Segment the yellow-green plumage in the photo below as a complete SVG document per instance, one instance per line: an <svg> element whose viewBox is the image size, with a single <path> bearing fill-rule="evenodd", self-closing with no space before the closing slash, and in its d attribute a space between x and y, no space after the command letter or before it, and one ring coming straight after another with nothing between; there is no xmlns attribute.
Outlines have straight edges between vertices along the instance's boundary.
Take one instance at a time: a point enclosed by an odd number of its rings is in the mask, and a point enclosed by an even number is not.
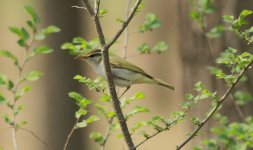
<svg viewBox="0 0 253 150"><path fill-rule="evenodd" d="M149 83L150 84L157 84L170 89L172 90L176 89L174 87L169 85L160 79L156 79L152 76L137 66L126 61L126 60L116 56L110 56L110 63L113 76L115 84L118 86L125 87L129 87L133 84ZM90 64L97 74L101 75L105 77L105 75L103 67L101 51L98 49L89 52L84 55L79 57L79 58L83 58Z"/></svg>

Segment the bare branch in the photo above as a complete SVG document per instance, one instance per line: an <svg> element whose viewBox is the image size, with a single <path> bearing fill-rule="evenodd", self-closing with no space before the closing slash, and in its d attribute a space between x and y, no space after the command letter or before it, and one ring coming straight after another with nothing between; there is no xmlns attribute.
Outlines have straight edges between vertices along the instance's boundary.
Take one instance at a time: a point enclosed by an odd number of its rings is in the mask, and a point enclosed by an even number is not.
<svg viewBox="0 0 253 150"><path fill-rule="evenodd" d="M105 137L102 144L101 143L100 150L104 150L105 146L106 143L108 139L111 134L111 126L113 122L114 118L113 116L108 122L109 125L108 126L106 132Z"/></svg>
<svg viewBox="0 0 253 150"><path fill-rule="evenodd" d="M225 93L217 102L216 106L213 107L213 108L208 114L199 124L197 128L189 135L187 139L182 142L179 146L177 146L176 150L179 150L183 148L190 140L194 138L199 131L209 120L215 113L221 105L230 94L237 84L246 71L250 68L253 63L253 61L251 61L240 73L238 77L234 83L229 87Z"/></svg>
<svg viewBox="0 0 253 150"><path fill-rule="evenodd" d="M32 131L26 128L20 128L20 129L25 131L29 133L36 139L43 144L49 149L51 149L47 143L46 141L42 140L42 138L41 138Z"/></svg>
<svg viewBox="0 0 253 150"><path fill-rule="evenodd" d="M184 118L186 113L193 107L195 103L194 100L193 100L190 105L186 108L184 109L183 114L174 119L168 126L167 124L167 127L162 130L160 130L155 133L151 135L147 138L140 142L141 143L136 144L136 148L140 146L152 138L156 137L157 135L168 130L174 125L176 125L178 121ZM197 93L195 93L194 96L195 99L197 97Z"/></svg>
<svg viewBox="0 0 253 150"><path fill-rule="evenodd" d="M97 33L99 37L100 43L102 48L102 52L104 68L109 87L109 91L111 96L115 112L119 121L120 126L129 150L134 150L136 149L134 145L133 141L129 132L128 127L121 108L120 105L115 88L115 87L111 70L110 66L109 55L108 53L109 49L119 37L127 26L133 17L139 5L142 0L137 0L127 20L123 25L121 29L117 32L111 41L107 44L106 44L104 35L100 22L98 15L92 8L88 1L89 0L84 0L82 1L90 15L93 19L95 24ZM99 11L98 9L97 12Z"/></svg>
<svg viewBox="0 0 253 150"><path fill-rule="evenodd" d="M123 50L123 58L126 59L127 55L128 45L129 33L128 28L127 26L124 33L124 37ZM127 0L126 13L126 20L129 15L130 8L131 0Z"/></svg>
<svg viewBox="0 0 253 150"><path fill-rule="evenodd" d="M79 122L79 118L77 118L75 123L68 135L66 140L64 144L63 150L66 150L70 139L76 128L75 127L78 122Z"/></svg>
<svg viewBox="0 0 253 150"><path fill-rule="evenodd" d="M102 47L105 47L105 43L106 45L104 34L101 26L100 21L97 14L95 12L92 8L88 1L89 0L82 0L83 3L85 7L86 7L88 12L93 19L96 27L97 35L98 33L100 43Z"/></svg>
<svg viewBox="0 0 253 150"><path fill-rule="evenodd" d="M236 111L237 111L239 116L242 121L245 121L245 117L240 107L236 102L234 97L232 93L231 92L230 96L232 100L234 105L235 105Z"/></svg>
<svg viewBox="0 0 253 150"><path fill-rule="evenodd" d="M123 24L121 28L115 35L109 43L108 41L107 47L110 48L116 41L120 36L125 29L128 25L132 19L136 12L138 8L138 7L142 1L143 0L137 0L134 5L127 19Z"/></svg>

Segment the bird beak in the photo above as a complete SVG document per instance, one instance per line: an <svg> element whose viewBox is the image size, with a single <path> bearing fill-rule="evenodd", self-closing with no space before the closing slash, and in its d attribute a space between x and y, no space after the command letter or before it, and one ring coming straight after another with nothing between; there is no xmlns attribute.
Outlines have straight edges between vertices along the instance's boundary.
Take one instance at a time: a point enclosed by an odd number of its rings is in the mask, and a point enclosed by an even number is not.
<svg viewBox="0 0 253 150"><path fill-rule="evenodd" d="M73 58L76 59L81 60L87 58L84 56L79 55Z"/></svg>

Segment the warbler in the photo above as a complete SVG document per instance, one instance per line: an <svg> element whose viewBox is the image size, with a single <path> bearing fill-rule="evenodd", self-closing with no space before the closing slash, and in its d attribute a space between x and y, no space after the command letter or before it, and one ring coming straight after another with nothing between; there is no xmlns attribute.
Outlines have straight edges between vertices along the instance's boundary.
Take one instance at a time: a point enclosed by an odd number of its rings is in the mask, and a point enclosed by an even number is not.
<svg viewBox="0 0 253 150"><path fill-rule="evenodd" d="M156 84L172 90L175 90L175 88L160 79L156 79L151 75L147 73L143 70L137 66L131 63L130 63L124 59L117 56L110 56L110 64L113 77L115 85L121 87L126 87L126 89L124 93L129 89L131 85L136 84L140 84L144 83L151 84ZM77 56L76 58L78 59L85 60L93 69L96 73L104 78L105 78L105 74L103 66L102 55L102 53L100 49L94 49L82 55Z"/></svg>

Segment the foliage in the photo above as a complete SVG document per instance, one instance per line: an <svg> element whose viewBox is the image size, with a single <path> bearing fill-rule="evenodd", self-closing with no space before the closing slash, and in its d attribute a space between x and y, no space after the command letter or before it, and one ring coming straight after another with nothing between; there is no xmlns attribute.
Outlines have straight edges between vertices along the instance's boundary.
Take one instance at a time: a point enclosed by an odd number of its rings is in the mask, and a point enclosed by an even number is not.
<svg viewBox="0 0 253 150"><path fill-rule="evenodd" d="M198 135L199 130L206 124L208 120L214 116L218 122L217 126L210 129L213 137L203 141L201 146L193 148L197 150L207 149L212 150L226 149L237 150L245 150L253 147L253 121L252 117L245 117L240 110L240 108L250 103L253 99L251 93L245 90L239 90L233 91L238 82L242 83L247 80L245 73L253 62L253 56L250 52L238 50L229 46L216 60L217 66L210 66L209 69L211 73L224 82L227 89L223 95L217 91L208 90L202 81L195 82L193 92L185 94L185 100L181 105L180 110L164 116L158 114L154 115L149 119L138 121L128 125L131 138L136 135L142 139L135 145L135 149L159 134L163 132L168 131L174 126L185 121L190 120L195 128L189 135L187 139L175 149L180 149L188 142ZM11 110L11 114L6 113L2 115L5 123L12 127L15 133L24 126L28 122L25 120L17 120L16 117L25 109L24 105L17 103L22 97L25 94L31 90L31 86L21 84L23 83L35 81L39 80L43 73L39 71L35 70L24 72L25 65L36 56L52 53L53 49L45 45L34 46L34 43L46 39L48 35L61 31L58 27L51 25L42 29L38 29L38 24L40 19L34 9L30 6L24 6L31 18L27 22L28 27L9 27L10 31L18 37L17 44L24 49L25 59L21 60L9 50L0 50L0 56L9 59L18 70L17 81L14 81L4 74L0 73L0 86L12 93L13 99L7 99L4 92L0 91L0 104L6 106ZM73 127L68 136L64 149L65 150L68 144L70 138L75 130L84 128L93 123L105 119L108 125L106 132L91 131L89 137L103 149L107 143L109 136L113 134L117 134L119 139L127 137L120 132L118 134L119 128L125 130L116 118L118 112L111 105L115 103L110 93L111 87L108 89L108 82L101 77L91 79L81 75L77 75L73 78L78 82L87 86L90 91L95 91L100 93L100 98L96 101L84 97L81 93L74 91L68 93L69 97L72 98L78 107L75 113L76 122ZM192 9L190 13L190 17L199 24L207 39L220 37L227 29L224 25L217 25L211 28L208 25L204 20L215 11L212 0L190 0L190 5ZM119 108L123 113L122 118L125 123L129 123L129 121L138 115L150 114L151 110L145 106L139 104L135 104L137 101L145 99L144 93L138 91L131 96L120 95L119 99L120 101ZM224 16L223 20L231 25L229 29L239 37L249 44L253 44L253 27L248 24L247 17L252 14L252 10L243 10L237 19L233 16ZM87 40L81 37L74 37L72 41L62 44L61 48L68 51L72 56L81 55L92 49L99 48L105 51L108 45L101 42L101 35L103 39L103 34L98 32L99 39L95 38L90 40ZM230 95L236 107L239 114L243 116L241 122L237 121L229 121L228 117L217 113L224 101ZM154 13L147 13L142 24L137 28L140 34L152 31L160 27L162 23ZM137 46L137 51L141 54L162 53L170 47L163 41L159 41L151 47L149 43L144 42ZM203 101L207 99L210 105L203 120L198 116L193 115L187 118L188 111ZM108 14L108 9L100 9L100 0L95 0L94 9L91 14L98 28L100 18ZM116 20L121 22L123 31L128 24L129 18ZM133 14L135 17L142 9L143 3L140 3ZM89 107L95 108L94 112L90 111ZM112 41L116 41L119 36L112 39ZM90 2L83 0L84 4ZM91 12L89 7L85 8ZM131 13L126 15L131 16Z"/></svg>
<svg viewBox="0 0 253 150"><path fill-rule="evenodd" d="M200 150L204 149L213 150L225 149L232 150L244 150L248 149L253 148L253 144L252 141L253 137L252 126L253 124L252 117L248 117L246 118L240 109L239 105L242 107L252 101L252 96L249 92L237 90L231 96L237 106L237 111L241 116L243 120L242 122L233 122L229 121L228 117L220 114L217 114L215 118L218 122L217 126L210 129L211 133L213 134L212 138L207 139L202 141L202 146L195 147L194 150ZM229 87L233 86L239 78L241 79L240 81L242 82L247 80L246 76L240 77L242 73L248 65L251 65L253 61L253 55L248 52L243 52L238 55L238 50L232 48L228 48L217 58L216 62L226 67L229 72L227 73L221 69L214 67L210 67L210 71L218 78L222 79ZM249 44L252 44L252 37L250 30L253 27L246 28L243 26L248 25L248 21L245 18L253 13L249 10L243 10L237 19L233 16L224 16L224 21L231 24L230 29L233 32L240 38L241 38Z"/></svg>
<svg viewBox="0 0 253 150"><path fill-rule="evenodd" d="M143 33L149 31L153 31L155 29L159 28L161 26L161 22L157 16L153 13L149 13L145 16L145 20L144 23L140 25L139 30L140 33ZM145 54L156 53L160 54L165 51L168 50L169 46L163 41L159 41L153 48L148 44L144 42L145 43L143 43L137 47L137 51L141 54Z"/></svg>
<svg viewBox="0 0 253 150"><path fill-rule="evenodd" d="M214 137L202 141L203 146L194 148L196 150L200 150L204 149L213 150L225 149L232 150L246 150L252 148L253 148L253 141L252 143L253 135L253 121L252 117L249 117L244 120L246 121L240 122L232 122L225 116L220 115L222 114L217 114L215 119L219 122L217 126L210 129L211 133L214 134Z"/></svg>
<svg viewBox="0 0 253 150"><path fill-rule="evenodd" d="M24 56L23 60L19 59L12 51L8 50L0 50L0 57L5 57L15 64L14 65L18 71L17 77L17 81L14 81L4 74L0 73L0 85L6 89L0 91L0 104L3 104L11 110L11 113L6 113L2 114L4 122L9 125L13 129L15 133L26 124L27 124L27 120L17 120L16 117L25 109L25 105L16 103L21 99L23 95L30 91L32 87L27 85L22 85L20 84L30 80L30 82L39 80L42 75L40 71L33 70L29 72L24 72L27 63L37 56L53 52L53 50L46 45L38 46L34 46L35 43L46 38L47 36L60 31L58 27L51 25L45 28L39 29L38 26L40 19L36 12L30 5L26 5L25 8L26 11L31 18L26 22L29 27L17 27L13 26L8 29L18 37L17 43L20 47L24 49ZM4 90L6 90L12 94L12 98L6 98L5 95ZM13 138L16 142L15 136ZM18 145L15 143L14 141L14 145Z"/></svg>

